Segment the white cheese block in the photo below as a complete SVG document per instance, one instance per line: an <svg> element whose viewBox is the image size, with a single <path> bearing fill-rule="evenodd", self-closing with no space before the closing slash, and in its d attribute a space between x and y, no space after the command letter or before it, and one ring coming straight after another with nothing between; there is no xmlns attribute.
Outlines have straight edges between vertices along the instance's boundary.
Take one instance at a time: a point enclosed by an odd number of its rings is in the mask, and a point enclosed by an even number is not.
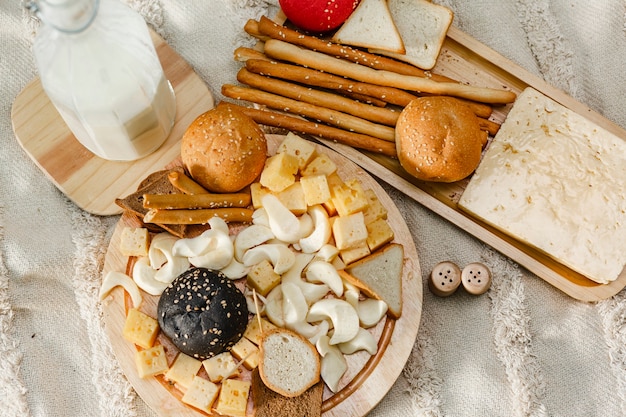
<svg viewBox="0 0 626 417"><path fill-rule="evenodd" d="M625 141L533 89L529 88L522 92L493 140L459 201L459 207L519 240L536 248L559 262L599 283L607 283L618 278L626 263L626 146Z"/></svg>

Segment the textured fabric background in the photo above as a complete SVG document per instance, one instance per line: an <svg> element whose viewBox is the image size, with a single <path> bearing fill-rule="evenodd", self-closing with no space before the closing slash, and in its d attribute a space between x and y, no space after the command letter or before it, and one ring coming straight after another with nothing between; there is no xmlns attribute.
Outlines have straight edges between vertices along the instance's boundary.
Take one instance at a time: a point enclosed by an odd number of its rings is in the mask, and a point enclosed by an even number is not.
<svg viewBox="0 0 626 417"><path fill-rule="evenodd" d="M495 276L491 291L480 298L460 292L447 299L433 297L426 288L420 331L404 373L383 401L372 411L371 416L626 416L626 301L624 292L600 303L576 302L457 228L385 185L405 215L417 245L424 280L435 263L448 259L462 265L481 259L491 265ZM97 298L103 255L118 217L97 217L81 211L58 191L29 159L13 136L10 115L13 99L36 74L30 48L35 24L29 20L18 0L0 0L0 416L155 416L136 395L119 370L103 331ZM440 0L455 12L455 25L508 58L626 128L624 60L626 56L626 0L587 1L583 0ZM274 11L276 0L219 0L188 2L168 0L130 0L130 2L207 83L218 101L220 85L233 81L237 65L232 59L233 48L251 41L240 30L248 18Z"/></svg>

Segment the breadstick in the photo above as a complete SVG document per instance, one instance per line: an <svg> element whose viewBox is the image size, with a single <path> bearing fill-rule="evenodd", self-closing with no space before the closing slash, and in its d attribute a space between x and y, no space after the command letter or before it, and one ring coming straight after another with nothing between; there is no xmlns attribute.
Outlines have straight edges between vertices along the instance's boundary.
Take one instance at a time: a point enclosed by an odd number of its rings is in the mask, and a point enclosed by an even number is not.
<svg viewBox="0 0 626 417"><path fill-rule="evenodd" d="M219 217L228 222L244 222L248 223L252 221L252 215L254 210L245 208L218 208L214 209L178 209L168 210L150 209L145 215L143 219L144 223L171 224L206 224L212 217Z"/></svg>
<svg viewBox="0 0 626 417"><path fill-rule="evenodd" d="M260 110L241 106L240 110L246 114L258 123L263 125L276 127L304 134L308 134L335 141L356 148L393 157L397 157L395 143L383 140L366 135L350 132L329 126L308 121L303 119L288 115L271 111Z"/></svg>
<svg viewBox="0 0 626 417"><path fill-rule="evenodd" d="M251 201L251 197L248 193L202 194L143 194L143 207L151 209L190 209L213 208L246 207L250 205Z"/></svg>
<svg viewBox="0 0 626 417"><path fill-rule="evenodd" d="M246 60L246 68L250 71L255 73L288 80L300 83L328 89L339 90L359 93L374 97L389 103L401 106L405 106L417 96L403 90L368 83L364 83L348 79L321 71L294 65L272 61L266 57L266 60L250 59Z"/></svg>
<svg viewBox="0 0 626 417"><path fill-rule="evenodd" d="M450 78L422 70L412 65L374 54L361 51L351 47L327 41L311 36L305 35L299 32L277 24L268 18L263 16L258 22L257 29L260 35L264 35L270 38L284 41L294 45L301 46L313 51L317 51L324 54L358 63L364 66L376 69L382 69L402 74L423 77L438 81L455 81Z"/></svg>
<svg viewBox="0 0 626 417"><path fill-rule="evenodd" d="M224 84L221 91L224 96L239 100L247 101L264 105L276 109L308 117L328 123L346 130L369 135L392 142L395 140L395 132L394 128L375 123L344 113L338 111L288 98L251 88L237 86L230 84Z"/></svg>
<svg viewBox="0 0 626 417"><path fill-rule="evenodd" d="M498 104L510 103L515 100L516 94L510 91L472 86L459 83L434 81L430 79L399 74L383 70L377 70L358 64L348 62L317 52L309 50L275 39L271 39L266 42L264 51L267 56L322 70L355 79L364 82L439 95L450 95L485 103Z"/></svg>
<svg viewBox="0 0 626 417"><path fill-rule="evenodd" d="M331 93L314 89L253 73L242 67L237 75L237 80L242 83L264 91L307 103L325 107L329 109L335 110L378 123L390 126L395 126L399 115L399 112L362 103Z"/></svg>
<svg viewBox="0 0 626 417"><path fill-rule="evenodd" d="M253 19L249 19L244 26L244 31L250 35L254 37L263 41L269 39L269 36L263 35L259 30L259 26L257 21Z"/></svg>
<svg viewBox="0 0 626 417"><path fill-rule="evenodd" d="M351 98L359 102L368 104L379 107L384 107L388 104L386 102L377 98L358 93L352 92L347 91L337 90L339 94L346 97Z"/></svg>
<svg viewBox="0 0 626 417"><path fill-rule="evenodd" d="M168 178L171 184L176 188L185 194L205 194L209 192L206 189L183 173L175 171L173 171L168 174Z"/></svg>
<svg viewBox="0 0 626 417"><path fill-rule="evenodd" d="M243 47L237 47L234 52L234 60L238 62L245 62L250 59L261 60L269 61L270 59L262 52L251 48Z"/></svg>
<svg viewBox="0 0 626 417"><path fill-rule="evenodd" d="M497 123L492 121L485 118L479 118L481 117L478 118L481 129L482 130L484 130L488 132L490 136L495 136L495 135L498 131L500 127L501 126Z"/></svg>

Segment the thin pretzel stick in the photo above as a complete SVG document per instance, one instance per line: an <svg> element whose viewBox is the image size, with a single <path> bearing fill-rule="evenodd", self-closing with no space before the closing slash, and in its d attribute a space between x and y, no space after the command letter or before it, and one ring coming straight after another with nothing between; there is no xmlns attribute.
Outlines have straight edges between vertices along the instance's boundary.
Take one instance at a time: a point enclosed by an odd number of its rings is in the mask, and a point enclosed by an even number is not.
<svg viewBox="0 0 626 417"><path fill-rule="evenodd" d="M269 60L248 59L246 62L246 68L252 72L328 89L356 92L377 98L392 104L401 106L405 106L417 96L404 90L351 80L332 74L321 71L290 64L277 62Z"/></svg>
<svg viewBox="0 0 626 417"><path fill-rule="evenodd" d="M422 70L412 65L370 53L364 52L345 45L330 42L311 36L306 35L278 24L266 17L261 17L257 26L259 34L275 39L280 40L331 56L351 61L369 67L376 69L382 69L395 72L401 74L423 77L438 81L455 81L450 78Z"/></svg>
<svg viewBox="0 0 626 417"><path fill-rule="evenodd" d="M188 209L211 208L244 207L250 206L251 198L250 194L246 193L204 194L144 194L143 197L143 204L144 208L163 209Z"/></svg>
<svg viewBox="0 0 626 417"><path fill-rule="evenodd" d="M168 178L171 184L176 188L185 194L205 194L209 192L200 185L183 173L177 171L173 171L168 174Z"/></svg>
<svg viewBox="0 0 626 417"><path fill-rule="evenodd" d="M215 209L176 209L168 210L150 209L145 215L143 221L146 223L171 224L206 224L212 217L219 217L228 222L244 222L248 223L252 221L253 210L244 208L217 208Z"/></svg>
<svg viewBox="0 0 626 417"><path fill-rule="evenodd" d="M328 123L343 129L376 137L391 142L395 141L395 132L394 128L375 123L347 114L337 111L291 99L251 88L241 87L230 84L223 84L221 91L224 96L239 100L242 100L265 105L274 109L280 110L308 117Z"/></svg>
<svg viewBox="0 0 626 417"><path fill-rule="evenodd" d="M449 95L473 100L478 102L503 104L513 102L517 95L510 91L472 86L464 84L448 82L437 82L430 79L399 74L383 70L377 70L361 65L344 61L324 54L301 48L279 40L271 39L265 43L264 53L271 57L292 62L355 79L359 81L440 95Z"/></svg>
<svg viewBox="0 0 626 417"><path fill-rule="evenodd" d="M384 124L390 126L395 126L399 115L399 112L362 103L331 93L301 86L300 85L256 74L249 71L245 68L241 68L237 75L237 80L242 83L258 89L285 97L349 114L377 123Z"/></svg>
<svg viewBox="0 0 626 417"><path fill-rule="evenodd" d="M240 110L246 114L258 123L268 126L286 129L298 133L309 134L323 138L336 141L353 147L393 157L397 157L395 143L390 142L369 136L350 132L329 126L312 122L288 115L275 112L250 108L241 106Z"/></svg>

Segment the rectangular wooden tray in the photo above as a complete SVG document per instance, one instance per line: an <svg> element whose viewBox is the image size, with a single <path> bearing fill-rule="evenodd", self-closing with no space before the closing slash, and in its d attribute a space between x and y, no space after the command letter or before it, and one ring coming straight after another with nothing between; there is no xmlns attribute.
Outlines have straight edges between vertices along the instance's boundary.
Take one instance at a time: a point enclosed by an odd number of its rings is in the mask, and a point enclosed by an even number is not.
<svg viewBox="0 0 626 417"><path fill-rule="evenodd" d="M324 144L345 155L371 173L412 198L416 201L515 261L573 298L585 301L598 301L613 296L626 286L626 267L616 281L606 284L599 284L566 267L534 249L519 242L474 218L457 208L457 203L468 181L466 180L451 184L429 183L419 181L407 174L400 166L397 160L382 156L359 151L331 141L321 140ZM506 87L519 94L525 87L532 87L537 90L623 139L626 140L626 131L581 103L510 61L456 28L451 27L436 66L432 71L472 85L496 88ZM495 107L490 120L502 123L513 105Z"/></svg>

